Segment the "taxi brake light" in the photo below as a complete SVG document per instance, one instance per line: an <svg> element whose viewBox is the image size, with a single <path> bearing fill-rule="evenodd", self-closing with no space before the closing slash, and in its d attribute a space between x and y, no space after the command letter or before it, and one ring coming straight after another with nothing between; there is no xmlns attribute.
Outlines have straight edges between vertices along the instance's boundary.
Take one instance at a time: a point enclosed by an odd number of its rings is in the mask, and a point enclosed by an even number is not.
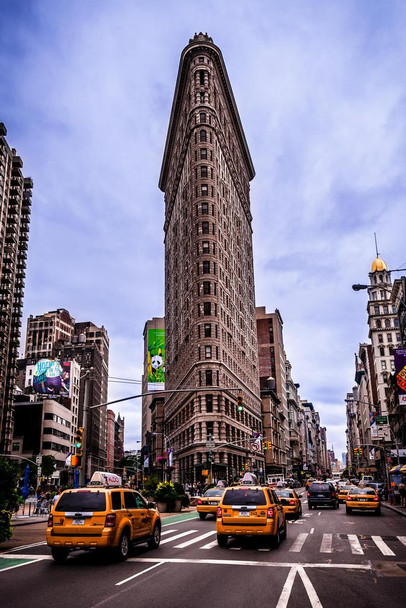
<svg viewBox="0 0 406 608"><path fill-rule="evenodd" d="M222 516L222 511L220 507L217 507L216 516L219 518L223 517Z"/></svg>
<svg viewBox="0 0 406 608"><path fill-rule="evenodd" d="M202 500L200 499L198 499L197 502L198 505L201 505L202 504Z"/></svg>
<svg viewBox="0 0 406 608"><path fill-rule="evenodd" d="M116 514L114 513L110 513L106 515L105 526L106 527L114 527L116 523Z"/></svg>
<svg viewBox="0 0 406 608"><path fill-rule="evenodd" d="M289 501L289 505L294 506L295 505L295 501L292 499L290 500Z"/></svg>
<svg viewBox="0 0 406 608"><path fill-rule="evenodd" d="M48 527L53 527L53 514L49 514L48 519Z"/></svg>
<svg viewBox="0 0 406 608"><path fill-rule="evenodd" d="M375 501L379 501L379 497L378 496L374 496L373 499Z"/></svg>
<svg viewBox="0 0 406 608"><path fill-rule="evenodd" d="M269 519L273 519L274 517L274 509L273 507L269 507L267 510L267 518Z"/></svg>

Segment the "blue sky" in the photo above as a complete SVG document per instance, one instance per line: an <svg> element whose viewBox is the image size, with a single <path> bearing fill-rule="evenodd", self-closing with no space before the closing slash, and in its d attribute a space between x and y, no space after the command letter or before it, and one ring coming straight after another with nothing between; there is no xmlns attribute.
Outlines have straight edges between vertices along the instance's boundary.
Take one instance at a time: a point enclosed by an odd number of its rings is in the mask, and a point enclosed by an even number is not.
<svg viewBox="0 0 406 608"><path fill-rule="evenodd" d="M271 312L278 308L284 321L285 345L302 398L313 402L328 430L328 442L339 456L345 449L345 395L354 385L354 356L360 342L367 341L366 294L351 291L352 283L366 282L375 253L374 236L377 232L380 252L390 268L406 267L406 257L403 221L405 217L406 83L403 72L406 61L406 4L400 0L226 1L36 0L1 0L0 41L0 118L8 129L7 139L24 160L24 173L34 179L32 214L24 310L25 317L64 307L79 321L90 320L107 328L111 340L110 375L141 380L143 355L143 330L146 319L164 314L163 197L157 186L181 51L196 31L208 32L223 53L256 172L251 188L254 238L256 303ZM126 418L126 448L134 448L140 436L140 399L113 407ZM139 393L136 385L110 384L110 400Z"/></svg>

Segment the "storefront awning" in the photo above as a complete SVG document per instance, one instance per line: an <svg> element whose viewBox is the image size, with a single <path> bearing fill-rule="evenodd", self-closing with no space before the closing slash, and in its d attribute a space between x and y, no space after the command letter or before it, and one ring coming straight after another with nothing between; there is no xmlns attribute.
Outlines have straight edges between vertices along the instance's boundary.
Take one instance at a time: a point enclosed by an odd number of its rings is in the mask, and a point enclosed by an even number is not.
<svg viewBox="0 0 406 608"><path fill-rule="evenodd" d="M398 465L396 466L395 466L391 468L390 473L398 473L402 471L400 470L404 467L402 465Z"/></svg>
<svg viewBox="0 0 406 608"><path fill-rule="evenodd" d="M401 473L406 473L406 465L403 465L400 470Z"/></svg>

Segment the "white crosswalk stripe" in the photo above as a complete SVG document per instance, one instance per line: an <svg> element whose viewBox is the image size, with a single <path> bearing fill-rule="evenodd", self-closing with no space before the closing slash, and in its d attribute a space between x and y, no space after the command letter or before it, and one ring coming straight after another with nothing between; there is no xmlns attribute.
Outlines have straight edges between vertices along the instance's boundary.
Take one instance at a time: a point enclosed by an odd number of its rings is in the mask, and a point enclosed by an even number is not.
<svg viewBox="0 0 406 608"><path fill-rule="evenodd" d="M196 530L188 530L188 531L180 533L176 535L169 538L167 538L161 541L160 545L162 545L173 541L183 537L194 533L198 531Z"/></svg>
<svg viewBox="0 0 406 608"><path fill-rule="evenodd" d="M402 544L406 546L406 536L399 536L397 537Z"/></svg>
<svg viewBox="0 0 406 608"><path fill-rule="evenodd" d="M390 556L394 556L395 554L388 546L383 540L380 536L372 536L371 538L380 550L381 551L383 555Z"/></svg>
<svg viewBox="0 0 406 608"><path fill-rule="evenodd" d="M291 552L300 552L306 540L309 535L309 533L300 533L289 550Z"/></svg>
<svg viewBox="0 0 406 608"><path fill-rule="evenodd" d="M197 537L175 546L175 548L184 548L196 543L207 538L212 535L216 534L216 531L214 530L201 535Z"/></svg>
<svg viewBox="0 0 406 608"><path fill-rule="evenodd" d="M323 553L332 553L332 534L328 533L330 534L323 534L322 543L321 542L320 552Z"/></svg>
<svg viewBox="0 0 406 608"><path fill-rule="evenodd" d="M354 535L351 534L347 535L350 545L352 554L362 554L364 553L360 543L358 539L357 535Z"/></svg>

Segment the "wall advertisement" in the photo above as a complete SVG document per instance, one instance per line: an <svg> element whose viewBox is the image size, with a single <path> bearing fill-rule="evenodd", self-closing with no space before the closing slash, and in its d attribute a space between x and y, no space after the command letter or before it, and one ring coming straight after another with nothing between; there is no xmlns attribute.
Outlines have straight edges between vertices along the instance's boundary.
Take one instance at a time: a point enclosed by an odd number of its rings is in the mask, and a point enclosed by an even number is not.
<svg viewBox="0 0 406 608"><path fill-rule="evenodd" d="M148 329L148 341L147 368L148 390L150 391L165 390L165 329Z"/></svg>
<svg viewBox="0 0 406 608"><path fill-rule="evenodd" d="M394 352L395 369L397 386L398 387L399 401L399 405L405 404L406 386L406 349L395 349Z"/></svg>
<svg viewBox="0 0 406 608"><path fill-rule="evenodd" d="M56 396L71 397L71 362L62 362L58 359L53 360L49 359L41 359L34 365L27 366L26 371L26 387L31 386L36 394L49 398Z"/></svg>

